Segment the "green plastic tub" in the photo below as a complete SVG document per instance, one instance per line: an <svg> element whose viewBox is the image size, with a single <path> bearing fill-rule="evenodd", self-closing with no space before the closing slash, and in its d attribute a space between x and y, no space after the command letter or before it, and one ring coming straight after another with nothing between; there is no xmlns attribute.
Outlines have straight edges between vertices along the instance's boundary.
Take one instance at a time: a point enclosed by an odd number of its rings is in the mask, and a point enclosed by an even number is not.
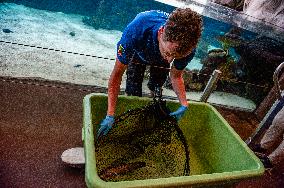
<svg viewBox="0 0 284 188"><path fill-rule="evenodd" d="M229 187L242 180L255 177L260 176L264 173L264 168L262 164L259 160L247 146L218 112L211 105L204 103L191 102L188 110L185 115L179 123L187 139L190 149L190 160L191 172L190 176L185 176L165 178L127 181L113 182L108 182L101 180L97 173L94 141L95 135L93 133L97 131L100 121L105 117L107 109L107 95L89 94L84 99L84 115L83 138L86 163L85 168L85 179L88 187L112 187L116 188L120 187L124 188L129 187L210 187ZM119 96L118 101L116 114L122 113L129 109L137 108L146 104L153 99L135 97ZM175 101L167 101L168 107L172 110L179 108L179 103Z"/></svg>

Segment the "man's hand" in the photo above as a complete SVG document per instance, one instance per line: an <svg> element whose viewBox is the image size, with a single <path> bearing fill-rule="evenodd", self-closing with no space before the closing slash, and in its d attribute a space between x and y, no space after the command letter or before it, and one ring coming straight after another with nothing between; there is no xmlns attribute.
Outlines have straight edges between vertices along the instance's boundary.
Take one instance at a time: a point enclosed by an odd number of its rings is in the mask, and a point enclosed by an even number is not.
<svg viewBox="0 0 284 188"><path fill-rule="evenodd" d="M103 134L105 136L109 131L111 129L114 122L114 116L109 116L108 114L102 122L101 121L100 127L98 131L97 136L98 140Z"/></svg>
<svg viewBox="0 0 284 188"><path fill-rule="evenodd" d="M181 105L175 112L172 112L168 115L173 116L178 120L180 120L188 108L189 107L185 106Z"/></svg>

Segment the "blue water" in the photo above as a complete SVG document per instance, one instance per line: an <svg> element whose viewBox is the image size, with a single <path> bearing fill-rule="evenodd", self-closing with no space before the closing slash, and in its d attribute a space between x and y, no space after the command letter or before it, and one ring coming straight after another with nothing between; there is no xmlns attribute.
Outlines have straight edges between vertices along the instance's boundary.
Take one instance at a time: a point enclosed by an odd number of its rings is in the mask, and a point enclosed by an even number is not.
<svg viewBox="0 0 284 188"><path fill-rule="evenodd" d="M85 16L96 16L100 21L96 27L96 28L107 29L118 30L122 31L125 26L135 17L137 13L148 10L152 10L157 9L163 10L170 13L173 9L173 7L153 1L126 0L116 1L118 0L47 0L43 1L33 0L4 0L4 2L10 2L34 8L39 9L58 12L62 12L68 14L77 14ZM102 20L106 20L108 22L103 22Z"/></svg>
<svg viewBox="0 0 284 188"><path fill-rule="evenodd" d="M94 29L117 30L122 31L129 22L140 12L148 10L162 10L166 12L171 12L175 7L154 1L128 0L123 0L119 1L115 0L84 0L86 1L78 0L50 0L46 1L30 0L4 0L4 2L10 2L34 8L39 9L57 12L61 12L67 14L76 14L84 16L83 22L87 25L91 25ZM204 58L208 51L213 48L222 48L221 43L216 38L216 36L223 35L235 26L233 26L207 17L203 17L204 27L201 40L197 48L197 52L194 59L187 68L192 69L196 69L200 70L202 66L200 63L200 59ZM257 35L244 29L241 36L249 41ZM230 54L237 61L239 57L232 47L229 50Z"/></svg>

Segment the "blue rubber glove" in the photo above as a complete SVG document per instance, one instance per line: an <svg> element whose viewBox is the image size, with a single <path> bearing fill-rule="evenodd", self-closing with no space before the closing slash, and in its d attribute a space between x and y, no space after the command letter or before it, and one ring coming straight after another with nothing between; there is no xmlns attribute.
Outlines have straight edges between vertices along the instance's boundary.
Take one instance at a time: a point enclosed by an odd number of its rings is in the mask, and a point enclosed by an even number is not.
<svg viewBox="0 0 284 188"><path fill-rule="evenodd" d="M109 131L111 129L114 122L114 116L109 116L108 114L102 122L101 121L100 127L98 131L97 136L98 140L103 134L105 136Z"/></svg>
<svg viewBox="0 0 284 188"><path fill-rule="evenodd" d="M181 105L176 111L172 112L168 115L173 116L178 120L180 120L188 108L189 107L185 106Z"/></svg>

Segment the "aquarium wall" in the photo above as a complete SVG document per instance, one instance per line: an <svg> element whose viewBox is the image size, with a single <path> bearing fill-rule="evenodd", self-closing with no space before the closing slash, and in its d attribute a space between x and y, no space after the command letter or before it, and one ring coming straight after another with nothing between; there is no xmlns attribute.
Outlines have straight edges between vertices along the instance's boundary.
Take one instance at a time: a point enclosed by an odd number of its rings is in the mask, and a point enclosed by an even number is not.
<svg viewBox="0 0 284 188"><path fill-rule="evenodd" d="M107 87L107 82L115 61L116 49L116 44L120 38L124 28L139 12L156 9L170 12L176 7L191 7L203 15L204 26L202 36L198 45L196 54L186 70L184 76L188 99L199 101L203 91L214 69L219 69L222 73L214 91L207 100L211 103L251 110L255 110L273 86L272 76L275 69L284 59L284 44L282 38L283 31L280 27L275 32L270 23L260 28L261 23L255 24L244 19L241 14L218 5L214 5L203 1L148 1L128 0L118 1L88 0L84 1L76 0L51 0L47 1L25 0L1 0L0 5L0 75L2 80L6 77L18 77L38 78L69 83ZM169 82L165 82L164 95L176 97ZM147 86L147 75L143 87L144 93L149 93ZM123 77L122 90L125 86L125 76Z"/></svg>

